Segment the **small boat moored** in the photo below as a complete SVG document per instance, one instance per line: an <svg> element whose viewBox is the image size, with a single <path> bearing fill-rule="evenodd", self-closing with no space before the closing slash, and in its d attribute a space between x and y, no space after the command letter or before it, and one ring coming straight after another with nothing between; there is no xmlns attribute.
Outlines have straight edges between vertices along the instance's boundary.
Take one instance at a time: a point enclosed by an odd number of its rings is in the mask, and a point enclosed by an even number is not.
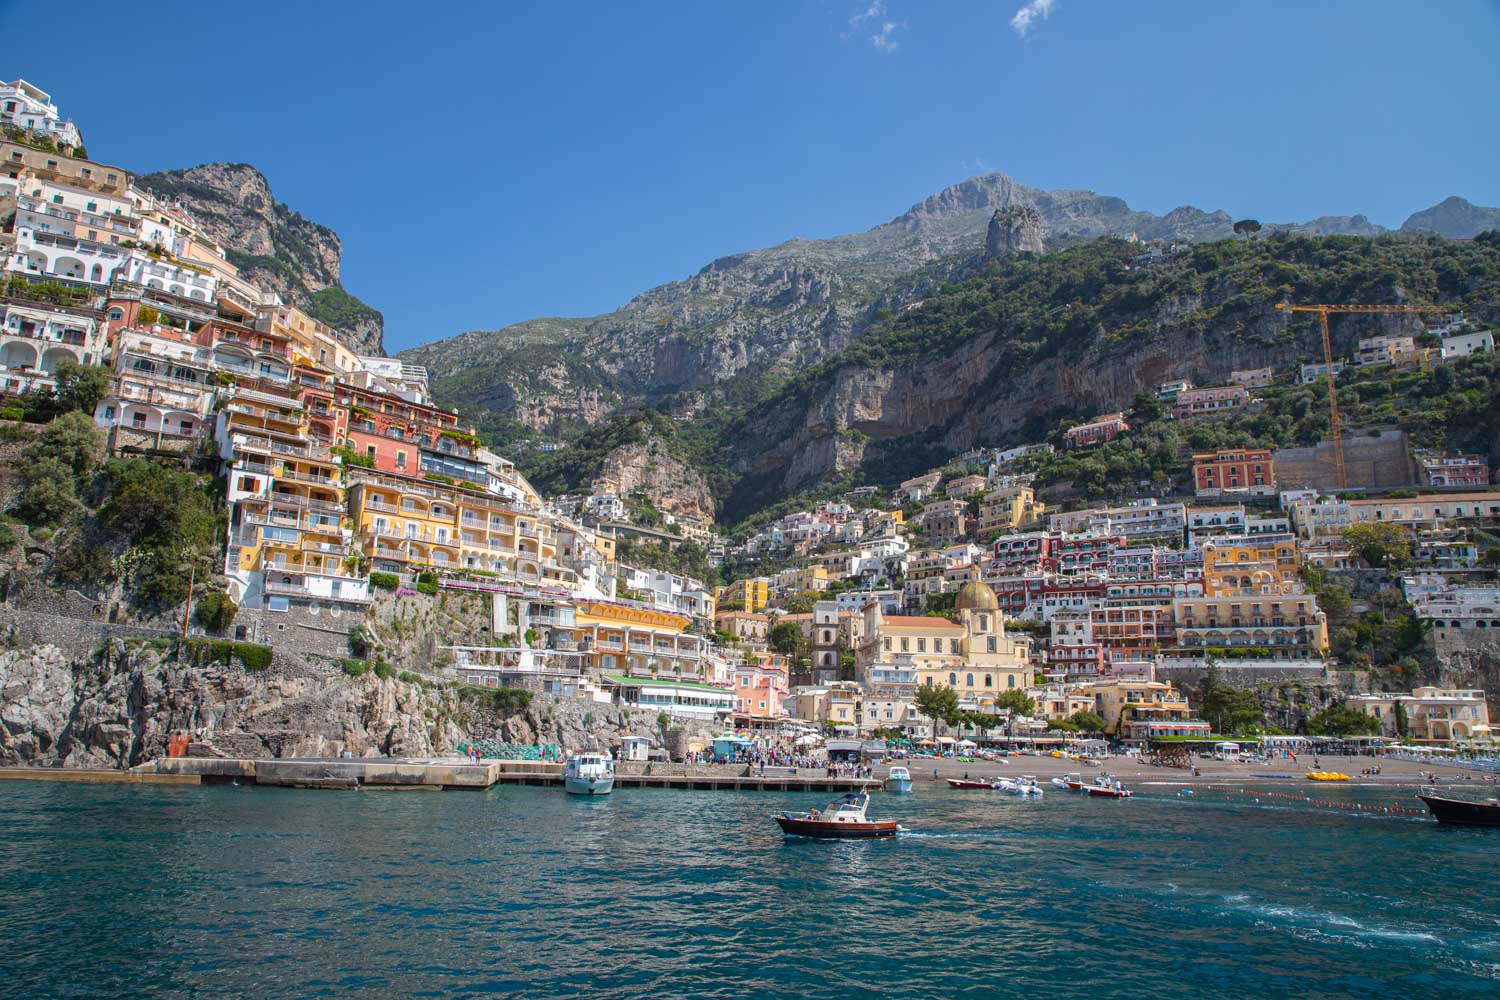
<svg viewBox="0 0 1500 1000"><path fill-rule="evenodd" d="M1467 826L1500 827L1500 799L1490 798L1481 800L1457 798L1436 794L1436 789L1417 793L1438 823Z"/></svg>
<svg viewBox="0 0 1500 1000"><path fill-rule="evenodd" d="M1351 780L1348 775L1340 772L1332 772L1310 771L1305 773L1305 778L1308 780L1324 782L1346 782Z"/></svg>
<svg viewBox="0 0 1500 1000"><path fill-rule="evenodd" d="M1041 798L1044 792L1033 775L1023 775L1015 779L1003 778L998 782L998 790L1010 794L1023 797Z"/></svg>
<svg viewBox="0 0 1500 1000"><path fill-rule="evenodd" d="M945 781L951 788L963 790L998 790L1001 782L997 779L957 779L949 778Z"/></svg>
<svg viewBox="0 0 1500 1000"><path fill-rule="evenodd" d="M1084 783L1081 773L1074 772L1065 774L1059 777L1055 777L1051 779L1051 784L1057 787L1066 789L1077 792L1084 792Z"/></svg>
<svg viewBox="0 0 1500 1000"><path fill-rule="evenodd" d="M887 791L898 794L910 794L913 789L912 778L909 768L902 766L892 766L889 771L884 786Z"/></svg>
<svg viewBox="0 0 1500 1000"><path fill-rule="evenodd" d="M785 834L823 839L847 838L851 839L892 837L901 829L896 820L874 821L868 819L866 813L871 798L865 791L848 794L821 812L815 809L808 812L778 814L773 816Z"/></svg>
<svg viewBox="0 0 1500 1000"><path fill-rule="evenodd" d="M583 795L602 795L611 793L615 776L613 760L608 753L587 752L571 755L567 758L563 774L565 790L568 794Z"/></svg>

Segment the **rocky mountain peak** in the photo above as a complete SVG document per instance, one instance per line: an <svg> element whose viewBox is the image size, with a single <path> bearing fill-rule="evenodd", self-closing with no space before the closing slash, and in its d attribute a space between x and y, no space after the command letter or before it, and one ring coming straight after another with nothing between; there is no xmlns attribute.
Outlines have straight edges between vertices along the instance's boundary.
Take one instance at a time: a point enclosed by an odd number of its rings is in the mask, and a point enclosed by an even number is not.
<svg viewBox="0 0 1500 1000"><path fill-rule="evenodd" d="M335 231L311 221L274 198L268 179L254 167L243 163L209 163L190 168L145 175L137 180L141 186L182 206L202 225L207 235L220 244L246 279L328 323L350 348L362 354L383 354L383 316L343 289L340 274L342 245Z"/></svg>
<svg viewBox="0 0 1500 1000"><path fill-rule="evenodd" d="M1468 239L1488 230L1500 230L1500 208L1476 206L1462 197L1450 196L1432 207L1412 214L1400 227L1402 231L1419 231L1432 232L1449 238Z"/></svg>

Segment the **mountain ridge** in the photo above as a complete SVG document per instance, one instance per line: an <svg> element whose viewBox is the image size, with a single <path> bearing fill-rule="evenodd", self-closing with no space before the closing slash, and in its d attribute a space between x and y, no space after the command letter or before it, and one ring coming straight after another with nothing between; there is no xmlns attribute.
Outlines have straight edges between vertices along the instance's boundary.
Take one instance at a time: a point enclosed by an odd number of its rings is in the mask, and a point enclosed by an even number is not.
<svg viewBox="0 0 1500 1000"><path fill-rule="evenodd" d="M224 249L245 279L328 324L347 346L363 355L384 355L382 314L348 292L341 283L342 240L331 228L309 220L274 197L268 179L254 166L244 163L206 163L193 167L140 175L136 183L160 196L180 203Z"/></svg>
<svg viewBox="0 0 1500 1000"><path fill-rule="evenodd" d="M621 407L673 398L690 412L734 380L765 370L772 379L786 377L851 344L882 314L911 307L950 279L971 269L982 256L992 213L1018 206L1036 210L1049 246L1111 235L1196 244L1233 236L1231 215L1184 204L1162 215L1130 208L1125 199L1084 189L1046 190L1025 186L1002 172L974 176L940 190L869 230L812 240L803 238L720 256L685 278L644 289L617 309L592 317L541 317L493 330L472 330L400 352L401 358L425 365L432 374L434 393L443 403L464 408L501 447L534 435L558 435L595 423ZM1374 236L1389 232L1363 215L1321 217L1306 223L1267 223L1266 232ZM1461 203L1431 222L1437 230L1471 218L1462 199L1448 199Z"/></svg>

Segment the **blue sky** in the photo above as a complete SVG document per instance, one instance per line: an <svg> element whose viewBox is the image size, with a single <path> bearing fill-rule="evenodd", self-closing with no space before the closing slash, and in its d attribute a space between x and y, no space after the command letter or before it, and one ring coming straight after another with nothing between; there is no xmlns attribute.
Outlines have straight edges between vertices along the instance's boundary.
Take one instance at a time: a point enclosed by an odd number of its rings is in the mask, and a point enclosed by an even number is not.
<svg viewBox="0 0 1500 1000"><path fill-rule="evenodd" d="M345 286L386 314L389 350L541 315L595 315L731 252L868 228L949 184L996 169L1034 187L1089 187L1159 213L1184 204L1277 221L1362 212L1387 227L1451 194L1500 206L1500 4L1497 0L1208 3L1068 0L673 3L418 4L265 3L220 14L215 4L153 3L148 14L130 6L73 0L66 13L84 45L9 45L0 77L22 76L51 91L64 113L81 123L91 155L143 172L218 160L250 162L267 174L277 198L343 236ZM0 37L34 37L45 9L0 1Z"/></svg>

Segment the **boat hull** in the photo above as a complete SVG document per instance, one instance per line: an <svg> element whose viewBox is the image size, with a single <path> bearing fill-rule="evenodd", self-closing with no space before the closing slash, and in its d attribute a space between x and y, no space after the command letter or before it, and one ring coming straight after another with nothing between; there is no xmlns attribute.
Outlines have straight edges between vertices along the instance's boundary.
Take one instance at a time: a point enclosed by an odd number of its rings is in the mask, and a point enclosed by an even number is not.
<svg viewBox="0 0 1500 1000"><path fill-rule="evenodd" d="M564 779L565 790L568 794L579 795L600 795L609 794L612 790L614 780L613 776L605 777L570 777Z"/></svg>
<svg viewBox="0 0 1500 1000"><path fill-rule="evenodd" d="M1125 798L1131 797L1132 792L1124 789L1118 790L1112 788L1094 787L1086 787L1085 791L1092 797Z"/></svg>
<svg viewBox="0 0 1500 1000"><path fill-rule="evenodd" d="M995 790L996 786L990 782L958 779L945 779L951 788L965 790Z"/></svg>
<svg viewBox="0 0 1500 1000"><path fill-rule="evenodd" d="M1500 827L1500 804L1467 801L1419 794L1418 797L1426 804L1433 816L1439 823L1464 826Z"/></svg>
<svg viewBox="0 0 1500 1000"><path fill-rule="evenodd" d="M834 822L801 819L791 816L779 815L774 817L785 834L822 839L862 839L892 837L897 833L899 828L896 821L885 821L858 823Z"/></svg>
<svg viewBox="0 0 1500 1000"><path fill-rule="evenodd" d="M896 794L909 794L913 791L912 784L912 779L887 779L885 783L885 788L888 792Z"/></svg>

